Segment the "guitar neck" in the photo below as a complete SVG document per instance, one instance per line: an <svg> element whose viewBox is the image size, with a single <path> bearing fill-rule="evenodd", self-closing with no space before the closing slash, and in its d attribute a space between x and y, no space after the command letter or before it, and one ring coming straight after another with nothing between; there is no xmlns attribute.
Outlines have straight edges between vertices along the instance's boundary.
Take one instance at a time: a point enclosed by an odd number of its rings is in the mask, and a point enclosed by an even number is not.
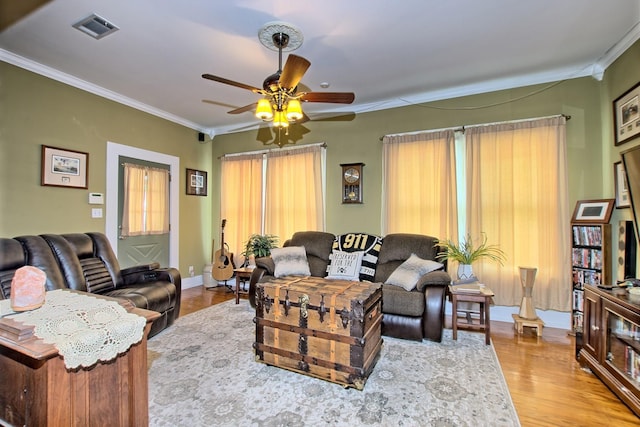
<svg viewBox="0 0 640 427"><path fill-rule="evenodd" d="M223 254L224 254L224 249L225 245L224 240L224 229L226 225L226 219L223 219L221 223L221 246L220 253Z"/></svg>

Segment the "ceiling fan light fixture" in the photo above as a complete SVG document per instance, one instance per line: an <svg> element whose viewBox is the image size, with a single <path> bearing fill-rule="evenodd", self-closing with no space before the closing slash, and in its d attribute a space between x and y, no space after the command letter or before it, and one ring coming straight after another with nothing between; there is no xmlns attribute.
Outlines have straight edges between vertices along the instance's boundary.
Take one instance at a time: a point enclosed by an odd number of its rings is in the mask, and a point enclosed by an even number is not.
<svg viewBox="0 0 640 427"><path fill-rule="evenodd" d="M303 118L303 114L300 101L297 99L291 99L288 103L286 113L286 117L288 121L297 121Z"/></svg>
<svg viewBox="0 0 640 427"><path fill-rule="evenodd" d="M270 102L267 98L263 98L258 101L256 110L255 114L257 118L266 121L273 119L273 112L271 107Z"/></svg>
<svg viewBox="0 0 640 427"><path fill-rule="evenodd" d="M290 125L286 117L286 114L282 111L275 111L273 119L273 126L277 128L286 128Z"/></svg>

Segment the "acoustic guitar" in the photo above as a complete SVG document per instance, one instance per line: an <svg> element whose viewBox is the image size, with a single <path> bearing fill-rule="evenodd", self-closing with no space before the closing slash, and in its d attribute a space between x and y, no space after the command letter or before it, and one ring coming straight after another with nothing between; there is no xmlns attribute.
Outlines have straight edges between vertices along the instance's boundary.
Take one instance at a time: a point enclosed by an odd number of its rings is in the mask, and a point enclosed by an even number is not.
<svg viewBox="0 0 640 427"><path fill-rule="evenodd" d="M226 223L226 219L223 219L221 226L221 246L219 250L217 250L214 256L214 263L212 269L212 275L215 280L220 281L225 281L233 277L233 271L235 267L233 263L233 254L229 251L228 246L224 240L224 230Z"/></svg>

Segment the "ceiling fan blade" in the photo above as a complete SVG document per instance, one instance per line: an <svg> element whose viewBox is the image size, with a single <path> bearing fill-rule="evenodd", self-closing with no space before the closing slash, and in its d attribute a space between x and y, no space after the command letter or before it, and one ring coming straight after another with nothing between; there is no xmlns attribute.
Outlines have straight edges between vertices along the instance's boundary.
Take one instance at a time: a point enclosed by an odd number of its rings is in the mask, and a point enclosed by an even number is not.
<svg viewBox="0 0 640 427"><path fill-rule="evenodd" d="M228 111L228 114L238 114L253 110L257 107L257 103L253 103Z"/></svg>
<svg viewBox="0 0 640 427"><path fill-rule="evenodd" d="M351 92L311 92L305 93L300 97L300 101L311 102L336 103L351 104L355 98L355 94Z"/></svg>
<svg viewBox="0 0 640 427"><path fill-rule="evenodd" d="M309 67L310 63L307 59L293 54L290 54L287 59L279 79L279 83L280 87L289 90L294 89L298 84Z"/></svg>
<svg viewBox="0 0 640 427"><path fill-rule="evenodd" d="M252 91L252 92L262 94L263 90L256 87L245 84L209 74L203 74L202 77L206 79L233 86Z"/></svg>

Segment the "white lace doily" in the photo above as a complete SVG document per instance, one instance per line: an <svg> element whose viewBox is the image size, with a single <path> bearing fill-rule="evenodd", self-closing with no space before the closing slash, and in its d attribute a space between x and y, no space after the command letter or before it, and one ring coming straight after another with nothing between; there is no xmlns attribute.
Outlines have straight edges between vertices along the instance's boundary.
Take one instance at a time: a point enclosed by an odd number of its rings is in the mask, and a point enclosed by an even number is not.
<svg viewBox="0 0 640 427"><path fill-rule="evenodd" d="M40 308L10 316L15 320L22 323L35 326L34 332L37 337L55 346L64 360L65 366L69 369L91 366L99 361L108 361L127 351L131 345L136 344L142 339L146 322L146 318L127 312L119 303L63 290L47 291L45 304Z"/></svg>

